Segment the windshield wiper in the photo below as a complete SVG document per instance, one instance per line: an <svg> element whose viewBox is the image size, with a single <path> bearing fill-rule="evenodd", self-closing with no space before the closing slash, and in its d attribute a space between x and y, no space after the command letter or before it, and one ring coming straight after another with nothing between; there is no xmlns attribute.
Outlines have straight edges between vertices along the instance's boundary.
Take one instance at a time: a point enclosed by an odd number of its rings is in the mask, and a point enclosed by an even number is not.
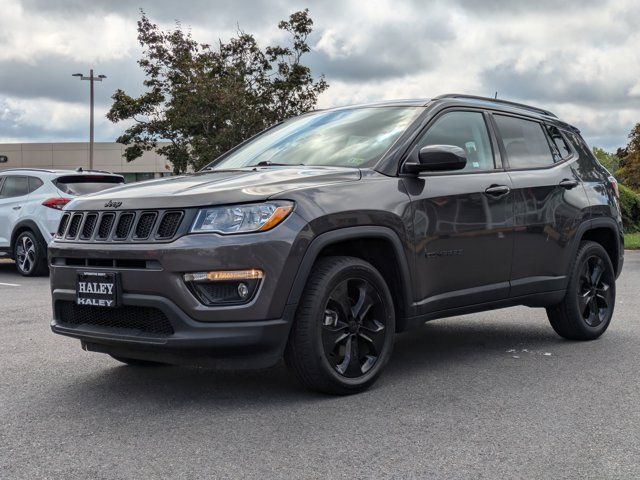
<svg viewBox="0 0 640 480"><path fill-rule="evenodd" d="M254 165L250 165L246 168L256 167L275 166L303 166L305 165L301 163L299 164L293 164L279 163L268 161L261 161Z"/></svg>

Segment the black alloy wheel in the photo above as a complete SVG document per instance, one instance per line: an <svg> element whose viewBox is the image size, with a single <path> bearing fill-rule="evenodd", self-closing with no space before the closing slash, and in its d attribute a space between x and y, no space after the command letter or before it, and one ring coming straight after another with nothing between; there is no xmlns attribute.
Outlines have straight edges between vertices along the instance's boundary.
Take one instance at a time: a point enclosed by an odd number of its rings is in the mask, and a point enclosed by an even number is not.
<svg viewBox="0 0 640 480"><path fill-rule="evenodd" d="M324 393L342 395L360 392L366 389L376 381L390 358L393 347L395 332L395 314L393 300L388 286L380 272L371 264L359 258L344 256L330 256L318 260L310 275L300 302L285 351L285 361L290 370L305 387Z"/></svg>
<svg viewBox="0 0 640 480"><path fill-rule="evenodd" d="M326 358L330 364L339 374L348 378L355 378L367 373L377 362L384 347L386 331L385 322L385 309L379 294L373 285L363 278L352 278L343 281L332 290L325 308L322 332L323 347Z"/></svg>
<svg viewBox="0 0 640 480"><path fill-rule="evenodd" d="M613 314L615 303L615 272L609 255L601 244L591 241L582 241L579 247L569 272L569 279L564 297L560 303L547 308L547 314L550 322L556 333L565 338L573 340L594 340L604 333L610 324Z"/></svg>
<svg viewBox="0 0 640 480"><path fill-rule="evenodd" d="M591 255L582 262L582 269L580 277L580 286L578 290L578 300L580 311L585 322L592 327L596 327L602 324L602 322L609 318L611 309L613 305L613 299L611 285L613 280L606 270L603 259L596 255Z"/></svg>

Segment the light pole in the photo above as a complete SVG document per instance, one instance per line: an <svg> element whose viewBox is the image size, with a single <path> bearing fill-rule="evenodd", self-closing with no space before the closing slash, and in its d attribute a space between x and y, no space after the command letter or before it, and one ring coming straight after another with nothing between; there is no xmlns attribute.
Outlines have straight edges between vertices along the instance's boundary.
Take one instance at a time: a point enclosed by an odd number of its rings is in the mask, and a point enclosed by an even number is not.
<svg viewBox="0 0 640 480"><path fill-rule="evenodd" d="M93 168L93 158L94 136L94 81L98 81L101 82L102 80L108 78L104 75L100 75L94 76L93 69L91 69L89 76L85 76L81 73L71 74L75 77L78 77L82 80L88 80L90 83L90 125L89 160L89 169L92 170Z"/></svg>

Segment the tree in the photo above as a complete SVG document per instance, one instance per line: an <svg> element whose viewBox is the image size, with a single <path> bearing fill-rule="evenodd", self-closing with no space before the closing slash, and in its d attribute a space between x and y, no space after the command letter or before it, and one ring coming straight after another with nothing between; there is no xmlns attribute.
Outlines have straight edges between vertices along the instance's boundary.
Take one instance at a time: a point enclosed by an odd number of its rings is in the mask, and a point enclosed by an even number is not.
<svg viewBox="0 0 640 480"><path fill-rule="evenodd" d="M301 63L302 57L311 50L306 40L312 31L313 22L307 9L291 14L289 20L279 22L278 28L286 32L290 42L290 46L270 46L262 49L252 35L239 30L236 36L226 43L219 41L215 47L197 42L177 24L173 31L163 31L150 21L143 10L138 24L138 39L144 52L138 63L144 71L146 92L135 98L118 89L112 96L114 102L106 117L114 123L131 119L135 122L116 141L127 146L125 156L128 162L138 158L145 152L157 147L160 140L170 142L156 150L171 161L175 173L185 172L189 167L198 169L241 142L268 127L289 117L309 111L315 107L318 96L329 86L322 75L314 80L310 68Z"/></svg>
<svg viewBox="0 0 640 480"><path fill-rule="evenodd" d="M611 174L615 174L615 173L619 168L619 158L615 154L607 153L604 149L597 147L593 147L592 151L594 155L598 160Z"/></svg>
<svg viewBox="0 0 640 480"><path fill-rule="evenodd" d="M640 191L640 122L631 130L629 137L630 141L625 149L619 149L620 161L620 168L617 174L623 184L637 191Z"/></svg>

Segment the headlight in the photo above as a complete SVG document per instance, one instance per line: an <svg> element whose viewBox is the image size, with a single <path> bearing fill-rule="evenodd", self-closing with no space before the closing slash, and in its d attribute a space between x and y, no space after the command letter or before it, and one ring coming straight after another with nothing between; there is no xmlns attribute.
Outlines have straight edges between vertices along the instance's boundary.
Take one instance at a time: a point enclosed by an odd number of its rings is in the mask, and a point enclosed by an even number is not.
<svg viewBox="0 0 640 480"><path fill-rule="evenodd" d="M191 228L191 233L219 233L223 234L246 233L270 230L283 221L293 209L293 202L271 202L265 203L240 205L206 208L199 211Z"/></svg>

